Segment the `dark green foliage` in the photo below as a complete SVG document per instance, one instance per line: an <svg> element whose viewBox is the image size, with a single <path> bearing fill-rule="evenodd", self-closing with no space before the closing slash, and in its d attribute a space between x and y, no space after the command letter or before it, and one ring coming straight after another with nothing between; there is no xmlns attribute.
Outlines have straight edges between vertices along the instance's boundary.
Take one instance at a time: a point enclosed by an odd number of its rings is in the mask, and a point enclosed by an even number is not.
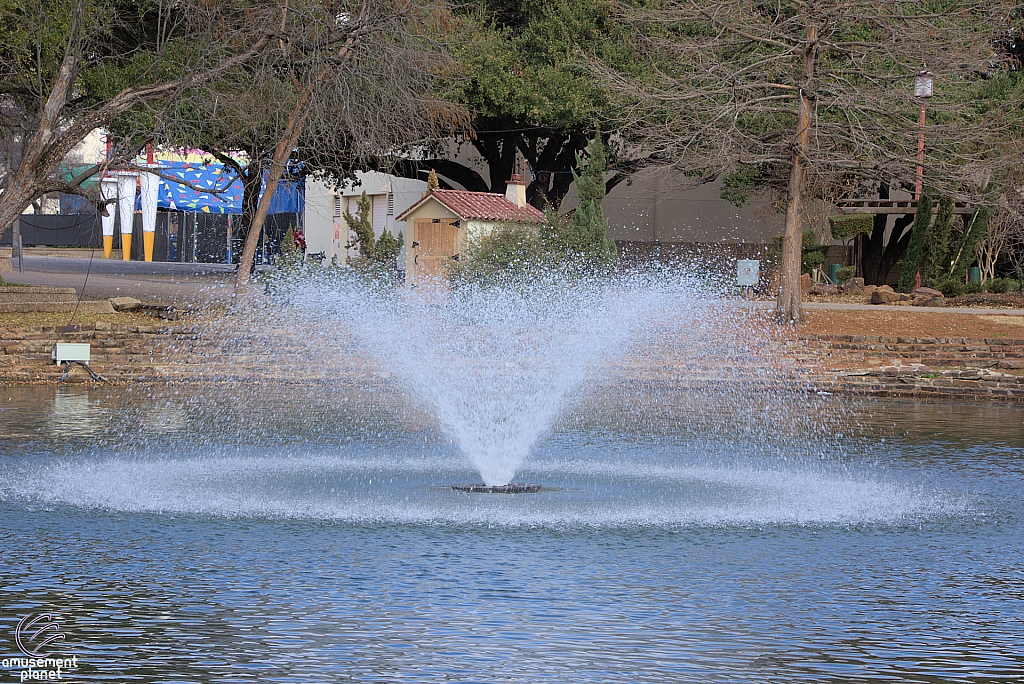
<svg viewBox="0 0 1024 684"><path fill-rule="evenodd" d="M587 164L578 175L575 170L571 172L576 183L579 200L570 229L564 233L555 232L551 237L564 236L561 245L555 244L548 247L561 247L567 252L601 267L613 265L618 259L617 250L613 240L607 237L608 224L601 207L606 194L605 175L608 157L606 148L598 133L587 145ZM582 160L577 153L576 166L582 167Z"/></svg>
<svg viewBox="0 0 1024 684"><path fill-rule="evenodd" d="M453 263L449 272L455 285L470 284L501 285L513 284L517 279L537 273L544 266L544 254L539 236L531 229L521 226L513 225L496 228L491 234L468 240L462 259Z"/></svg>
<svg viewBox="0 0 1024 684"><path fill-rule="evenodd" d="M743 207L752 195L760 191L764 181L764 172L760 166L740 164L734 171L722 175L723 188L720 194L721 199L728 201L738 207Z"/></svg>
<svg viewBox="0 0 1024 684"><path fill-rule="evenodd" d="M950 274L955 279L963 280L970 266L976 259L975 248L987 232L988 212L984 209L978 209L968 222L959 244L953 254L953 264Z"/></svg>
<svg viewBox="0 0 1024 684"><path fill-rule="evenodd" d="M350 230L355 233L355 240L346 244L346 248L358 247L360 257L368 262L373 261L375 242L371 221L372 217L371 201L364 190L357 204L359 214L357 219L347 209L343 215L344 219Z"/></svg>
<svg viewBox="0 0 1024 684"><path fill-rule="evenodd" d="M829 219L832 237L837 240L845 241L855 237L861 234L870 234L874 226L874 218L872 214L860 213L849 214L830 216Z"/></svg>
<svg viewBox="0 0 1024 684"><path fill-rule="evenodd" d="M803 233L801 249L801 274L811 274L814 269L820 267L826 258L827 246L819 243L816 233L812 230L807 230ZM772 246L769 252L768 261L775 263L779 263L782 251L783 235L777 235L772 240Z"/></svg>
<svg viewBox="0 0 1024 684"><path fill-rule="evenodd" d="M908 293L913 290L917 275L920 271L926 254L926 248L931 238L932 200L926 195L922 195L919 200L914 222L911 229L911 238L905 255L901 263L902 268L897 288L900 292Z"/></svg>
<svg viewBox="0 0 1024 684"><path fill-rule="evenodd" d="M801 272L809 274L816 268L818 268L824 263L826 256L827 246L819 243L817 236L813 230L808 230L803 232L802 247Z"/></svg>
<svg viewBox="0 0 1024 684"><path fill-rule="evenodd" d="M956 297L964 294L966 290L966 286L964 282L951 277L947 277L934 282L933 287L941 292L946 297Z"/></svg>
<svg viewBox="0 0 1024 684"><path fill-rule="evenodd" d="M970 294L976 294L981 293L984 289L982 284L979 280L979 282L968 282L966 285L966 292Z"/></svg>
<svg viewBox="0 0 1024 684"><path fill-rule="evenodd" d="M280 247L280 255L277 262L278 269L282 271L292 272L300 268L303 262L303 253L295 242L293 228L289 227L288 231L282 240Z"/></svg>
<svg viewBox="0 0 1024 684"><path fill-rule="evenodd" d="M850 279L854 277L856 270L856 266L847 266L837 269L836 276L840 284L846 284Z"/></svg>
<svg viewBox="0 0 1024 684"><path fill-rule="evenodd" d="M939 199L938 208L931 231L931 239L926 247L926 251L922 265L922 272L927 282L931 282L936 279L941 277L949 270L949 239L954 213L954 204L951 198L945 196Z"/></svg>
<svg viewBox="0 0 1024 684"><path fill-rule="evenodd" d="M989 292L999 294L1007 293L1010 289L1013 281L997 277L989 279L985 284L985 287Z"/></svg>
<svg viewBox="0 0 1024 684"><path fill-rule="evenodd" d="M383 268L389 270L397 270L397 258L404 244L404 237L401 233L397 237L385 228L380 237L375 239L371 223L372 215L371 201L364 190L358 202L358 219L346 210L343 216L348 226L355 234L355 240L347 244L347 248L355 246L359 248L359 256L351 260L351 264L356 267Z"/></svg>
<svg viewBox="0 0 1024 684"><path fill-rule="evenodd" d="M404 244L404 235L399 233L397 237L392 234L389 230L385 228L374 246L374 259L376 263L397 268L397 258Z"/></svg>

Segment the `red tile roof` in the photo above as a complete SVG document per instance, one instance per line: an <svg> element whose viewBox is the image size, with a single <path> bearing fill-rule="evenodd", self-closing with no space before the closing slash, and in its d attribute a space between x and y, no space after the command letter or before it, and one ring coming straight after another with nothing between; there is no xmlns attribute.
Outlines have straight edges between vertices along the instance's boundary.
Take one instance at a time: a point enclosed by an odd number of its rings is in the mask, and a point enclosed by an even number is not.
<svg viewBox="0 0 1024 684"><path fill-rule="evenodd" d="M418 202L404 212L396 220L402 220L410 213L432 197L461 218L469 220L484 220L536 224L543 223L546 219L544 213L530 205L519 207L501 194L458 190L433 189Z"/></svg>

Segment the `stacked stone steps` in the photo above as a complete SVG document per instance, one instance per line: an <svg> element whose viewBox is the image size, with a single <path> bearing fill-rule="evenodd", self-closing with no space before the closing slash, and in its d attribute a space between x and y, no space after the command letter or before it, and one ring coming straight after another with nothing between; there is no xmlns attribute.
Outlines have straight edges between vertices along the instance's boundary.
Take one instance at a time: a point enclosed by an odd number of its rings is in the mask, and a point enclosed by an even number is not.
<svg viewBox="0 0 1024 684"><path fill-rule="evenodd" d="M818 356L823 354L850 362L859 361L866 365L888 365L894 362L916 363L934 367L948 367L1024 369L1024 339L992 338L934 338L882 337L855 335L806 335L800 337L796 346Z"/></svg>
<svg viewBox="0 0 1024 684"><path fill-rule="evenodd" d="M113 313L113 309L109 301L79 301L76 290L72 288L29 286L1 286L0 291L0 313L32 313L39 312L52 313L71 312L77 310L81 313Z"/></svg>

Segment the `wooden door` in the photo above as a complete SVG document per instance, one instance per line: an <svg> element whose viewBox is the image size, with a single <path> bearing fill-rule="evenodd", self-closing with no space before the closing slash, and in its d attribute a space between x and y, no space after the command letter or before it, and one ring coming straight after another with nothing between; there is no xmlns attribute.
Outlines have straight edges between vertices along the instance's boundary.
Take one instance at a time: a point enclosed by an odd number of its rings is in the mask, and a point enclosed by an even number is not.
<svg viewBox="0 0 1024 684"><path fill-rule="evenodd" d="M452 256L457 254L458 229L454 221L443 219L417 219L415 225L415 243L413 247L415 276L416 285L428 282L443 282L447 277L447 268Z"/></svg>

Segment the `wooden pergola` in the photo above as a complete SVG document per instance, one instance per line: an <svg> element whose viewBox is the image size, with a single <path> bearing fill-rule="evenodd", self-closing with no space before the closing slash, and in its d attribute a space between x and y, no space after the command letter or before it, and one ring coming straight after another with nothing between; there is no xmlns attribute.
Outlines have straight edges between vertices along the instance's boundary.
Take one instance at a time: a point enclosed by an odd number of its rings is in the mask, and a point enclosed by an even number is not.
<svg viewBox="0 0 1024 684"><path fill-rule="evenodd" d="M843 214L859 213L876 214L892 214L896 215L915 214L917 210L917 200L909 200L864 199L866 200L842 200L836 203L836 208ZM962 202L958 202L953 205L955 214L969 215L973 214L975 210ZM933 212L937 210L937 202L933 207Z"/></svg>

